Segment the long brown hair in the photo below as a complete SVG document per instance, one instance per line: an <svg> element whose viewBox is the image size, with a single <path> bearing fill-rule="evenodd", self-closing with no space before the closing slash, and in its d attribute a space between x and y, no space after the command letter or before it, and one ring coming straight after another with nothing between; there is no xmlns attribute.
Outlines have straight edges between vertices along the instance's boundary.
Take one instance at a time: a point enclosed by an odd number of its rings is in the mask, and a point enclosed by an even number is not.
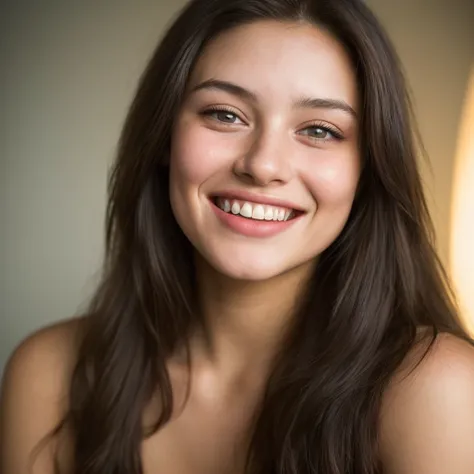
<svg viewBox="0 0 474 474"><path fill-rule="evenodd" d="M106 259L102 284L92 301L71 385L69 411L61 426L68 426L73 434L74 474L141 474L140 445L144 437L142 415L145 404L158 392L162 409L153 431L168 423L174 404L166 362L178 347L185 347L191 330L201 323L195 309L193 250L175 220L169 202L168 164L172 127L194 64L208 42L231 27L266 19L309 23L327 29L343 44L351 58L357 78L361 102L360 139L363 164L358 192L347 225L333 244L321 255L305 296L294 316L295 324L269 378L251 438L248 460L249 471L261 474L374 474L381 469L377 453L377 428L381 396L390 379L416 341L417 327L429 327L434 338L442 330L467 339L456 312L446 279L434 249L432 230L418 170L411 114L402 74L393 48L375 17L362 0L191 0L163 37L142 77L123 130L116 162L110 179L106 239Z"/></svg>

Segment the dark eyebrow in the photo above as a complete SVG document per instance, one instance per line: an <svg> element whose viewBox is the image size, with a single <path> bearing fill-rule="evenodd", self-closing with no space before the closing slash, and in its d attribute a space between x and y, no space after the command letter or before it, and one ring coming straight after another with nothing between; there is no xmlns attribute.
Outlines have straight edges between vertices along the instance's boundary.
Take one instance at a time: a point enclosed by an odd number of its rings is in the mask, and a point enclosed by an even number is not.
<svg viewBox="0 0 474 474"><path fill-rule="evenodd" d="M203 89L220 90L237 96L247 101L256 102L258 101L257 95L246 89L231 82L213 79L210 79L199 84L190 90L193 93ZM330 109L340 110L349 114L357 119L357 115L355 111L347 102L340 100L332 99L316 98L302 97L295 102L294 106L298 108L307 108Z"/></svg>
<svg viewBox="0 0 474 474"><path fill-rule="evenodd" d="M317 108L334 109L344 111L352 116L357 119L357 114L353 108L346 102L342 100L331 99L317 98L311 98L303 97L296 102L296 107L309 108Z"/></svg>
<svg viewBox="0 0 474 474"><path fill-rule="evenodd" d="M210 89L221 90L237 96L245 100L253 102L257 102L257 96L253 93L242 87L232 83L225 81L210 79L199 84L192 89L191 92L192 93L205 89Z"/></svg>

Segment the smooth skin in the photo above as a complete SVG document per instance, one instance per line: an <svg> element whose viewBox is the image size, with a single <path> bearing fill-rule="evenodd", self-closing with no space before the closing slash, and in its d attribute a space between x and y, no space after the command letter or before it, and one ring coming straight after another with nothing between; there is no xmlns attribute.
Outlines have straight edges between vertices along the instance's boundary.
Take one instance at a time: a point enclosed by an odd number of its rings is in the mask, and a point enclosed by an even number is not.
<svg viewBox="0 0 474 474"><path fill-rule="evenodd" d="M340 44L326 32L305 24L285 24L267 21L236 28L213 41L200 59L190 80L187 94L174 127L170 166L171 202L177 220L196 249L201 310L206 320L205 328L191 337L192 383L188 404L182 404L187 373L178 353L168 364L178 405L170 423L143 444L142 455L145 473L166 472L172 474L242 474L248 429L268 375L269 366L300 295L302 286L313 270L318 255L333 242L345 224L352 205L360 171L357 112L359 108L355 76L349 60ZM442 335L422 364L410 373L425 343L416 346L384 395L380 421L380 450L387 474L471 474L474 463L474 348L450 335ZM41 330L22 342L9 361L2 387L0 431L0 471L4 474L27 474L28 458L36 444L59 422L66 409L68 382L76 358L78 330L82 320L72 320ZM232 188L291 201L306 211L297 224L269 239L246 238L224 227L210 207L209 195ZM39 457L33 473L52 474L52 443ZM64 432L59 449L61 464L67 473L72 463L68 448L69 434ZM144 426L151 422L160 406L152 402L143 413Z"/></svg>

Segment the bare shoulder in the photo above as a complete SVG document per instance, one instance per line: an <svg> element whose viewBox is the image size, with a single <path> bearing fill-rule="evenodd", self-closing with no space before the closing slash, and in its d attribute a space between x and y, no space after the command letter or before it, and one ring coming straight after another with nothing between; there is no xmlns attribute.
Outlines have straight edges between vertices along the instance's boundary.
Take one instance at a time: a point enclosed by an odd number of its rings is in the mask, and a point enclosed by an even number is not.
<svg viewBox="0 0 474 474"><path fill-rule="evenodd" d="M420 474L471 474L474 463L474 346L463 340L448 334L440 334L428 351L428 343L424 341L414 348L399 371L393 378L384 395L380 418L380 451L385 470L389 474L415 473Z"/></svg>
<svg viewBox="0 0 474 474"><path fill-rule="evenodd" d="M20 343L11 356L6 366L2 384L0 411L0 472L7 474L26 474L31 454L40 441L52 431L61 420L67 408L69 382L75 363L82 319L71 319L39 330ZM34 472L42 473L51 472L51 463L46 450L39 456Z"/></svg>
<svg viewBox="0 0 474 474"><path fill-rule="evenodd" d="M82 322L82 318L75 318L61 321L51 325L42 328L34 332L19 343L8 362L7 367L11 369L11 366L22 365L32 359L47 357L49 362L52 362L51 357L59 359L63 363L70 358L69 355L73 355L73 351L80 334L80 330Z"/></svg>

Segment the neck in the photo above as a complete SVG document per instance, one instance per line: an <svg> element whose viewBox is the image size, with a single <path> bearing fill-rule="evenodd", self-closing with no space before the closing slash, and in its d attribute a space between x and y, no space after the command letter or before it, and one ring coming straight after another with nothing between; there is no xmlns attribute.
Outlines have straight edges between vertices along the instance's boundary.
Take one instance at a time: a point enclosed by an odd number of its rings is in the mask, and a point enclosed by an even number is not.
<svg viewBox="0 0 474 474"><path fill-rule="evenodd" d="M301 266L269 280L261 281L240 281L229 278L217 272L204 261L198 257L196 264L200 309L204 324L202 329L191 342L198 354L210 362L216 369L220 369L227 374L236 374L249 371L260 373L268 369L279 349L291 325L294 312L314 265Z"/></svg>

